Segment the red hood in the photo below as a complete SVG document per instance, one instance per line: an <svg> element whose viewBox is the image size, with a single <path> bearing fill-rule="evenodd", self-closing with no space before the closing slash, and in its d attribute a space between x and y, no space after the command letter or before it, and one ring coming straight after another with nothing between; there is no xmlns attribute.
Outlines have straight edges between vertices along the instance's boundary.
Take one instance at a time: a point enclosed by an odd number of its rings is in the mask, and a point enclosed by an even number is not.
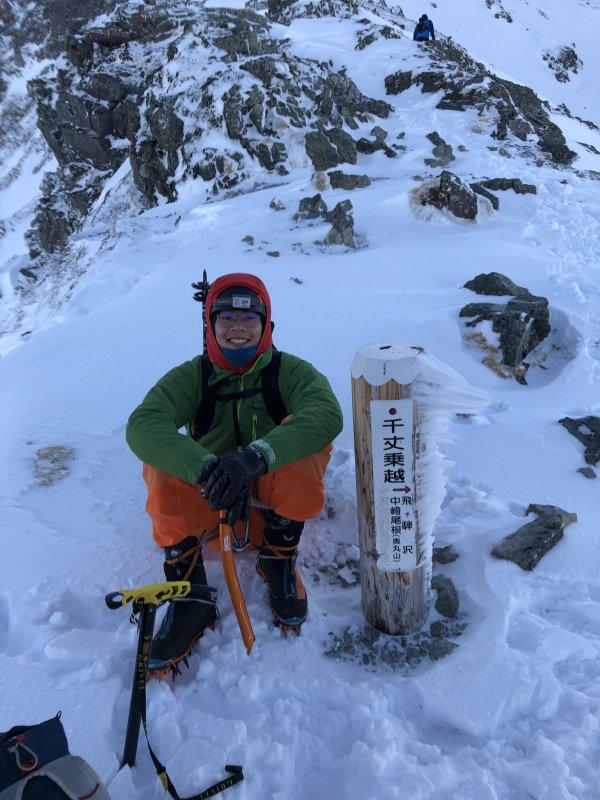
<svg viewBox="0 0 600 800"><path fill-rule="evenodd" d="M272 346L271 323L271 307L270 298L266 288L261 280L256 276L245 273L230 273L216 279L212 284L208 293L205 310L207 325L207 351L211 363L224 369L237 374L243 374L253 365L260 355L269 350ZM232 364L225 356L217 343L210 319L211 308L217 296L223 291L232 286L243 286L250 289L259 295L265 304L266 308L266 318L262 335L259 341L255 355L248 363L241 367Z"/></svg>

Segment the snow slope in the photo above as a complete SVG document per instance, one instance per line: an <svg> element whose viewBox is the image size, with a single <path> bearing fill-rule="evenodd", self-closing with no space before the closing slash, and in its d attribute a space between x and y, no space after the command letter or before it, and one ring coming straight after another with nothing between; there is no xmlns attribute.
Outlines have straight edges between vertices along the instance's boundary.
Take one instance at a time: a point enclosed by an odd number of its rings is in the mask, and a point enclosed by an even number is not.
<svg viewBox="0 0 600 800"><path fill-rule="evenodd" d="M345 428L337 442L328 476L328 512L307 525L302 547L311 611L301 637L283 640L273 626L251 553L237 560L257 638L254 652L246 657L215 554L208 554L209 579L220 587L221 623L201 640L182 679L149 686L149 715L152 740L181 794L192 794L218 778L225 763L243 763L248 777L227 796L248 800L403 798L446 800L593 800L599 795L600 563L597 484L576 472L583 463L582 448L556 421L564 415L597 414L600 368L599 183L577 172L500 156L478 130L474 115L435 110L437 98L412 88L391 100L396 112L385 124L391 141L404 131L407 151L391 162L381 153L360 157L355 170L377 179L364 191L324 191L329 208L348 195L352 200L360 250L353 252L316 246L329 227L292 221L300 198L315 192L308 167L299 168L279 187L206 204L191 185L172 203L133 217L126 213L128 177L120 174L89 227L77 237L85 273L66 293L58 318L47 308L30 309L33 335L8 342L0 362L3 555L0 570L0 729L46 718L61 708L71 747L98 770L116 800L163 797L143 743L136 769L119 771L136 637L125 613L106 611L104 593L159 578L162 558L151 542L139 465L123 441L126 417L156 378L201 349L199 307L192 302L190 285L206 266L211 279L234 269L258 274L271 290L278 347L309 359L328 376L344 410ZM353 355L364 342L390 340L416 342L490 395L490 405L468 424L454 424L455 442L444 450L455 463L435 533L437 544L454 544L461 557L443 570L457 585L466 627L455 652L438 662L422 661L415 669L326 658L334 635L363 630L359 588L339 580L340 569L352 581L352 547L357 541L349 370ZM462 341L457 311L475 296L461 285L481 271L498 271L550 300L553 328L561 349L546 370L531 368L529 387L498 379ZM499 214L480 213L477 224L460 223L440 214L417 219L408 199L432 147L424 135L434 129L455 147L457 174L517 175L539 187L537 196L502 193ZM334 59L368 95L384 98L383 77L390 63L410 69L414 45L408 40L378 42L358 55L350 20L298 20L286 31L297 53ZM578 521L531 574L489 556L493 545L524 522L525 507L532 502L555 504L578 514ZM36 450L55 445L74 449L68 476L42 487L33 472ZM268 207L274 195L287 207L278 213Z"/></svg>
<svg viewBox="0 0 600 800"><path fill-rule="evenodd" d="M423 13L427 13L440 34L450 36L469 51L474 58L492 68L497 74L511 76L512 80L532 86L540 95L555 105L566 104L573 114L600 125L600 92L597 81L598 65L598 50L597 45L600 10L597 0L574 0L568 3L558 0L546 0L539 2L528 0L438 0L424 3L419 0L390 0L389 7L401 7L406 16L416 20ZM573 47L582 63L576 74L569 73L569 81L559 82L543 57L546 51L553 51L563 46Z"/></svg>

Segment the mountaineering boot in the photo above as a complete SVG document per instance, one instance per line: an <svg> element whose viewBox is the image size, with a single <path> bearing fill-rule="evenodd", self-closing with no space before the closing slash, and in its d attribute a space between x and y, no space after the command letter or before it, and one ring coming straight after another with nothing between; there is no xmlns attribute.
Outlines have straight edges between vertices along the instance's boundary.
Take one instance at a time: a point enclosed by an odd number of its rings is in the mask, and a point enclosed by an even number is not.
<svg viewBox="0 0 600 800"><path fill-rule="evenodd" d="M212 590L207 585L206 573L203 563L200 540L191 535L178 544L165 548L164 572L168 581L188 581L196 587L200 586L204 588L196 592L203 600L178 600L170 602L165 616L151 644L148 666L148 677L162 677L171 671L174 675L180 672L178 662L185 661L194 644L207 627L214 626L218 613Z"/></svg>
<svg viewBox="0 0 600 800"><path fill-rule="evenodd" d="M298 634L307 614L307 600L306 591L298 567L296 566L297 550L304 523L282 517L271 512L264 533L264 544L259 551L256 567L259 574L268 585L271 609L274 615L275 623L280 626L284 635L291 628Z"/></svg>

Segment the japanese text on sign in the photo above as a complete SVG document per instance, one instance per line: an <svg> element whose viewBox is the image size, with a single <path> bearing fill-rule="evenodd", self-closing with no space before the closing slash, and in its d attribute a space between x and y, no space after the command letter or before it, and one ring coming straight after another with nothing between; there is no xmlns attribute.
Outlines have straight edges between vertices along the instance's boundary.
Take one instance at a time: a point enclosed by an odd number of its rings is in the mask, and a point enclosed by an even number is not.
<svg viewBox="0 0 600 800"><path fill-rule="evenodd" d="M404 571L414 569L417 565L416 523L413 463L413 400L374 400L370 401L375 514L377 562L378 568L385 571Z"/></svg>

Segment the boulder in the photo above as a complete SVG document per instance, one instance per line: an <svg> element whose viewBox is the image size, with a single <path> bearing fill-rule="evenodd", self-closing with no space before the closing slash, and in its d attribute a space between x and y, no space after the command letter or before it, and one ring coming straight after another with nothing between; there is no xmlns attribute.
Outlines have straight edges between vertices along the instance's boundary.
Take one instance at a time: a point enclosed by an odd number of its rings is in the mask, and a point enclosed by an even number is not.
<svg viewBox="0 0 600 800"><path fill-rule="evenodd" d="M452 545L450 545L443 547L433 547L433 563L445 564L452 563L458 559L458 554Z"/></svg>
<svg viewBox="0 0 600 800"><path fill-rule="evenodd" d="M182 120L177 116L169 103L167 98L160 104L155 104L147 114L147 119L151 134L161 148L168 152L174 152L182 145L184 138L184 125Z"/></svg>
<svg viewBox="0 0 600 800"><path fill-rule="evenodd" d="M73 154L72 160L89 163L99 170L104 171L108 170L113 171L118 168L126 156L124 152L112 148L109 140L101 137L92 131L88 133L66 126L60 130L62 140L66 146Z"/></svg>
<svg viewBox="0 0 600 800"><path fill-rule="evenodd" d="M545 51L543 55L543 59L554 73L555 77L558 82L564 83L569 82L570 78L569 73L577 74L583 63L572 46L564 45L552 50Z"/></svg>
<svg viewBox="0 0 600 800"><path fill-rule="evenodd" d="M297 219L315 219L321 217L325 218L327 214L327 207L320 194L319 193L311 197L305 197L300 200L298 211L294 218Z"/></svg>
<svg viewBox="0 0 600 800"><path fill-rule="evenodd" d="M400 71L390 75L385 78L386 95L397 95L408 89L412 84L412 78L413 76L412 71Z"/></svg>
<svg viewBox="0 0 600 800"><path fill-rule="evenodd" d="M339 170L328 172L331 188L334 189L353 190L359 188L365 188L371 184L371 179L366 175L346 174Z"/></svg>
<svg viewBox="0 0 600 800"><path fill-rule="evenodd" d="M354 239L354 222L352 212L352 204L349 200L345 200L338 203L331 211L326 214L326 219L332 226L325 240L325 244L332 245L344 245L355 250L356 246Z"/></svg>
<svg viewBox="0 0 600 800"><path fill-rule="evenodd" d="M429 657L433 660L438 660L452 653L458 646L458 645L442 637L431 640L427 645Z"/></svg>
<svg viewBox="0 0 600 800"><path fill-rule="evenodd" d="M80 82L79 88L88 94L98 99L108 101L111 105L115 105L121 100L130 92L130 87L125 84L120 78L113 75L99 72L92 75L89 75Z"/></svg>
<svg viewBox="0 0 600 800"><path fill-rule="evenodd" d="M439 209L447 209L455 216L462 219L475 220L477 213L477 201L476 196L472 189L459 178L451 172L443 170L438 179L428 186L424 186L420 194L421 205L432 205Z"/></svg>
<svg viewBox="0 0 600 800"><path fill-rule="evenodd" d="M577 515L551 505L531 504L527 509L527 514L535 513L539 518L522 526L516 531L508 536L497 546L492 551L492 555L498 558L512 561L525 570L531 571L538 564L542 557L562 539L565 526L577 521Z"/></svg>
<svg viewBox="0 0 600 800"><path fill-rule="evenodd" d="M280 142L269 143L264 141L247 140L243 139L242 142L250 154L256 157L262 167L270 171L277 169L284 163L287 157L287 152L284 144Z"/></svg>
<svg viewBox="0 0 600 800"><path fill-rule="evenodd" d="M550 331L548 299L541 297L531 297L525 299L519 298L510 299L506 305L486 303L477 303L469 304L461 309L459 316L472 319L465 324L469 327L473 327L485 320L492 321L493 331L499 334L500 345L503 355L503 364L514 368L520 365L525 357L547 337Z"/></svg>
<svg viewBox="0 0 600 800"><path fill-rule="evenodd" d="M234 85L222 96L223 104L223 115L229 137L233 139L239 139L243 132L244 124L242 109L242 98L239 91L239 86Z"/></svg>
<svg viewBox="0 0 600 800"><path fill-rule="evenodd" d="M133 141L140 128L140 115L139 108L136 103L129 99L125 99L116 106L112 113L112 121L115 135L119 138L126 138Z"/></svg>
<svg viewBox="0 0 600 800"><path fill-rule="evenodd" d="M327 136L321 131L314 131L306 134L305 139L305 143L306 151L314 166L315 170L322 171L329 169L338 165L341 161L337 148L334 147Z"/></svg>
<svg viewBox="0 0 600 800"><path fill-rule="evenodd" d="M434 168L443 167L455 159L451 146L446 143L439 135L438 133L434 131L426 136L434 145L433 153L434 159L425 159L425 164Z"/></svg>
<svg viewBox="0 0 600 800"><path fill-rule="evenodd" d="M479 181L479 184L486 189L497 190L506 190L511 189L518 194L528 194L526 193L536 194L537 190L536 186L532 184L525 184L518 178L494 178Z"/></svg>
<svg viewBox="0 0 600 800"><path fill-rule="evenodd" d="M376 138L372 140L366 139L365 137L361 137L356 143L356 148L358 152L365 154L372 154L381 150L390 158L394 158L398 155L392 148L388 146L382 138Z"/></svg>
<svg viewBox="0 0 600 800"><path fill-rule="evenodd" d="M389 133L379 126L377 125L372 128L370 135L378 140L385 141Z"/></svg>
<svg viewBox="0 0 600 800"><path fill-rule="evenodd" d="M478 294L492 296L510 296L525 299L533 297L528 289L517 285L505 275L495 272L489 273L481 273L471 280L466 282L463 287L471 290Z"/></svg>
<svg viewBox="0 0 600 800"><path fill-rule="evenodd" d="M318 103L320 114L331 118L334 107L342 117L360 114L373 114L380 117L387 118L393 109L388 103L370 98L362 94L350 77L346 75L344 70L326 76L323 82L323 90Z"/></svg>
<svg viewBox="0 0 600 800"><path fill-rule="evenodd" d="M562 425L586 447L584 458L587 464L594 466L600 463L600 417L592 416L587 416L582 418L574 418L566 417L559 420Z"/></svg>
<svg viewBox="0 0 600 800"><path fill-rule="evenodd" d="M245 70L260 80L265 86L269 87L274 78L280 75L276 61L273 57L267 56L262 56L245 62L240 65L241 69Z"/></svg>
<svg viewBox="0 0 600 800"><path fill-rule="evenodd" d="M68 60L77 69L80 74L84 74L87 70L91 68L93 62L94 46L92 42L85 39L79 35L67 35L65 53Z"/></svg>
<svg viewBox="0 0 600 800"><path fill-rule="evenodd" d="M494 210L499 210L499 198L484 188L478 183L470 183L469 185L475 193L480 195L489 200Z"/></svg>
<svg viewBox="0 0 600 800"><path fill-rule="evenodd" d="M422 93L433 93L448 87L448 80L446 75L444 72L426 71L417 75L413 80L414 83L421 86Z"/></svg>
<svg viewBox="0 0 600 800"><path fill-rule="evenodd" d="M357 148L354 139L340 127L334 127L323 131L329 140L336 148L340 161L345 163L356 164L357 160Z"/></svg>
<svg viewBox="0 0 600 800"><path fill-rule="evenodd" d="M514 109L521 113L525 119L531 126L538 136L540 148L551 156L552 160L559 164L570 165L577 155L567 147L565 138L560 128L551 121L543 103L533 90L529 87L514 83L505 79L497 79L490 84L490 94L500 99L510 99L510 111L512 117L517 116ZM507 122L501 119L500 124Z"/></svg>
<svg viewBox="0 0 600 800"><path fill-rule="evenodd" d="M399 23L393 27L387 25L373 24L369 24L368 20L361 20L367 27L357 33L357 42L355 49L359 51L364 49L378 40L382 38L389 40L392 39L401 40L403 37L402 31L405 27L403 23Z"/></svg>
<svg viewBox="0 0 600 800"><path fill-rule="evenodd" d="M435 606L436 610L443 616L447 618L454 619L458 616L459 606L459 600L457 592L451 579L442 575L435 575L432 580L432 588L436 591L437 595Z"/></svg>

